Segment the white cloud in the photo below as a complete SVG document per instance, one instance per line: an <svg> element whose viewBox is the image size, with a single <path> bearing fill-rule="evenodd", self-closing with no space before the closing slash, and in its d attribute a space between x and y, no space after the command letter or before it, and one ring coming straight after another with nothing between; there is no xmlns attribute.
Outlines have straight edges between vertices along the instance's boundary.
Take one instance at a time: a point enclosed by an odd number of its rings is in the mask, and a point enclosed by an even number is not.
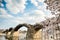
<svg viewBox="0 0 60 40"><path fill-rule="evenodd" d="M47 4L44 3L44 0L31 0L31 2L38 8L36 9L39 9L34 12L41 15L41 17L45 17L43 16L50 18L55 16L50 13L52 12L46 9ZM39 5L41 1L41 3L43 4ZM37 5L38 6L36 6L36 5ZM45 14L46 14L46 15L45 16Z"/></svg>
<svg viewBox="0 0 60 40"><path fill-rule="evenodd" d="M22 17L13 17L12 15L8 14L6 10L2 8L0 8L0 14L1 12L0 18L4 18L9 20L6 21L10 21L9 22L18 24L19 23L23 23L24 22Z"/></svg>
<svg viewBox="0 0 60 40"><path fill-rule="evenodd" d="M27 0L4 0L7 2L6 6L12 13L17 14L19 12L24 12L25 6Z"/></svg>
<svg viewBox="0 0 60 40"><path fill-rule="evenodd" d="M13 17L13 16L8 14L6 10L2 8L0 8L0 13L1 13L0 17L6 17L4 18Z"/></svg>
<svg viewBox="0 0 60 40"><path fill-rule="evenodd" d="M31 0L31 3L33 3L35 6L37 6L38 9L33 10L33 13L34 15L33 15L32 16L30 15L31 13L28 12L28 13L24 13L22 17L15 17L7 13L7 11L4 9L3 8L0 8L0 10L2 15L0 15L0 19L2 17L6 19L6 21L1 24L0 24L1 25L3 26L3 25L8 27L8 26L14 26L15 27L17 25L21 23L35 24L35 23L38 23L44 20L45 20L45 16L47 16L47 15L45 15L44 11L46 11L45 8L44 8L45 6L43 7L43 6L38 5L38 2L42 2L42 0ZM24 12L25 6L27 0L5 0L7 2L7 5L6 6L12 13L17 14L18 12ZM52 16L50 14L48 16ZM39 1L37 2L37 1ZM3 5L2 5L3 6Z"/></svg>
<svg viewBox="0 0 60 40"><path fill-rule="evenodd" d="M44 2L44 0L36 0L39 2Z"/></svg>
<svg viewBox="0 0 60 40"><path fill-rule="evenodd" d="M31 4L32 3L36 6L38 7L39 6L39 2L42 2L43 4L44 0L31 0Z"/></svg>
<svg viewBox="0 0 60 40"><path fill-rule="evenodd" d="M31 4L32 3L36 6L38 6L38 2L35 0L31 0Z"/></svg>
<svg viewBox="0 0 60 40"><path fill-rule="evenodd" d="M35 13L40 15L43 16L46 14L41 10L35 10Z"/></svg>
<svg viewBox="0 0 60 40"><path fill-rule="evenodd" d="M4 7L4 4L2 2L1 4L2 0L0 0L0 5L2 7Z"/></svg>
<svg viewBox="0 0 60 40"><path fill-rule="evenodd" d="M48 5L44 3L44 0L31 0L31 3L35 5L39 10L46 11L46 6Z"/></svg>
<svg viewBox="0 0 60 40"><path fill-rule="evenodd" d="M5 6L1 3L0 6L3 7Z"/></svg>
<svg viewBox="0 0 60 40"><path fill-rule="evenodd" d="M7 14L6 10L2 9L0 9L2 14L1 16L0 14L0 17L3 17L9 20L6 20L13 24L10 25L14 24L25 23L27 23L34 24L42 21L45 20L45 16L46 16L44 12L40 10L33 10L33 13L37 15L32 15L31 17L30 13L25 13L24 16L20 17L14 17L8 14Z"/></svg>
<svg viewBox="0 0 60 40"><path fill-rule="evenodd" d="M36 16L35 19L37 22L41 22L41 21L45 20L45 16L46 16L44 12L40 10L35 10L35 12L33 13L37 14L37 16L35 15Z"/></svg>
<svg viewBox="0 0 60 40"><path fill-rule="evenodd" d="M22 18L23 22L33 24L40 22L46 19L43 17L45 17L45 13L43 11L39 10L33 10L34 15L31 16L30 13L23 14L25 15L24 16L20 18L17 19L21 20Z"/></svg>

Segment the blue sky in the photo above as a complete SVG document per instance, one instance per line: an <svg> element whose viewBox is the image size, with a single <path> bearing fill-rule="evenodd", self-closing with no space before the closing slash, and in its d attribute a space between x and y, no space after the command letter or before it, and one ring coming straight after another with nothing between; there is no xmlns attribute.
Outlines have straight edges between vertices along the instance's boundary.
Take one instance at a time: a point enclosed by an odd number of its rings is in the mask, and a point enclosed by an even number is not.
<svg viewBox="0 0 60 40"><path fill-rule="evenodd" d="M46 10L46 6L47 6L43 1L45 0L1 0L0 5L1 3L0 10L0 28L2 29L6 29L12 27L14 27L19 24L24 23L33 24L38 23L46 19L44 18L46 17L50 17L51 16L52 18L52 15L51 15L49 10Z"/></svg>

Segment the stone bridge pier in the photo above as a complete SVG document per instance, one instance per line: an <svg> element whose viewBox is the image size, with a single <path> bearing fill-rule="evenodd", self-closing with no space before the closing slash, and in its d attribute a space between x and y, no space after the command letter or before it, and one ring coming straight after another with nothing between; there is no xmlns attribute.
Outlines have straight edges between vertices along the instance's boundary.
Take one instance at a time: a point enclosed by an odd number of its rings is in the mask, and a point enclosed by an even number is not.
<svg viewBox="0 0 60 40"><path fill-rule="evenodd" d="M26 37L26 40L42 40L42 31L39 29L43 28L43 26L39 24L37 24L33 26L29 25L31 27L29 28L28 29Z"/></svg>

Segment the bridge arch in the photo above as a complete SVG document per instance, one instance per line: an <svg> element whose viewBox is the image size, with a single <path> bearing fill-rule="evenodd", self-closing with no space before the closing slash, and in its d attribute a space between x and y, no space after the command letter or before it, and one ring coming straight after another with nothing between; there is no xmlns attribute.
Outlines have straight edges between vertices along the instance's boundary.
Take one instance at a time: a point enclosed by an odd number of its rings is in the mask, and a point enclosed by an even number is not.
<svg viewBox="0 0 60 40"><path fill-rule="evenodd" d="M24 26L28 29L27 32L26 36L26 40L35 40L34 37L37 32L44 27L40 24L34 24L34 25L23 23L25 24L20 24L18 25L12 30L10 35L11 35L14 35L12 34L17 31ZM13 37L11 36L12 37L8 39L14 40L13 39ZM39 36L38 33L37 35ZM39 40L40 40L40 39L39 38Z"/></svg>
<svg viewBox="0 0 60 40"><path fill-rule="evenodd" d="M35 25L27 24L20 24L16 26L14 30L14 31L18 31L21 27L25 26L28 30L27 29L26 40L35 40L34 37L36 33L38 36L39 36L37 32L44 27L40 24L33 24ZM39 38L39 40L40 40L40 39Z"/></svg>

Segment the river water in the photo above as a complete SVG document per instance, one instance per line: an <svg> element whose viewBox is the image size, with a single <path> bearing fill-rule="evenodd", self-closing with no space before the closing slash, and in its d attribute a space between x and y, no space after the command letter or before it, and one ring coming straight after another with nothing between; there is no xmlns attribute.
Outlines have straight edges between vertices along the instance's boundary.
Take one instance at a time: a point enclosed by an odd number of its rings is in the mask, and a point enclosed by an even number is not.
<svg viewBox="0 0 60 40"><path fill-rule="evenodd" d="M8 39L4 39L6 38L4 36L0 36L0 40L6 40ZM25 40L25 38L21 38L20 36L19 40Z"/></svg>
<svg viewBox="0 0 60 40"><path fill-rule="evenodd" d="M4 36L0 36L0 40L6 40Z"/></svg>
<svg viewBox="0 0 60 40"><path fill-rule="evenodd" d="M25 40L26 35L24 34L23 34L19 36L19 40ZM7 40L5 37L5 35L0 35L0 40Z"/></svg>

